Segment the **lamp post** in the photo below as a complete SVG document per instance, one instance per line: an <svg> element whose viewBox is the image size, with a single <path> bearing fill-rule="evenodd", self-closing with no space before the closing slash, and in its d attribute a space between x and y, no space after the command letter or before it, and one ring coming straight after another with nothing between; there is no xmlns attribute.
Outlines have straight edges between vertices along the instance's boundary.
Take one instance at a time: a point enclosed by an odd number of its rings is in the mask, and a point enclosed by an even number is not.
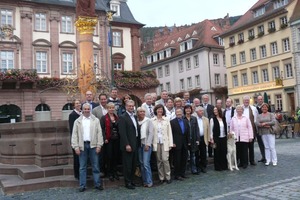
<svg viewBox="0 0 300 200"><path fill-rule="evenodd" d="M111 86L113 87L115 86L114 77L114 69L112 55L113 57L112 46L113 40L112 42L113 37L112 30L112 26L111 24L113 20L113 17L114 11L108 11L106 15L107 17L107 19L109 23L109 40L110 52L110 56L111 72Z"/></svg>

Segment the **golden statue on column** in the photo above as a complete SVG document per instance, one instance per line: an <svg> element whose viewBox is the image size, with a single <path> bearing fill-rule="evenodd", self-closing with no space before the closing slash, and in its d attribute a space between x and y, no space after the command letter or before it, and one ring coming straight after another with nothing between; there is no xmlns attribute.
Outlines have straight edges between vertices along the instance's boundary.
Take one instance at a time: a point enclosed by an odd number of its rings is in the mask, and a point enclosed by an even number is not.
<svg viewBox="0 0 300 200"><path fill-rule="evenodd" d="M93 46L93 34L98 21L97 16L95 12L95 0L77 0L76 11L76 16L77 18L75 24L79 33L79 48L80 66L77 72L78 76L78 86L82 96L85 96L86 91L92 91L95 95L96 91L96 85L90 83L94 83L95 77L94 69Z"/></svg>

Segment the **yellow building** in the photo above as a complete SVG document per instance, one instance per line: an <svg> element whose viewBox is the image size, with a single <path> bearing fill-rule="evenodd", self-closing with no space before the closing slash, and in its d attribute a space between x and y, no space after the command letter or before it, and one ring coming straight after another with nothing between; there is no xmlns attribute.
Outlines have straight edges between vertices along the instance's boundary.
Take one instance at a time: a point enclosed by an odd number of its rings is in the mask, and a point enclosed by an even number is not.
<svg viewBox="0 0 300 200"><path fill-rule="evenodd" d="M247 95L251 97L255 104L257 95L267 93L273 111L278 110L284 112L293 113L296 107L295 94L296 75L291 44L292 44L291 28L289 26L289 21L292 15L298 0L259 0L256 4L241 17L233 26L233 27L222 35L220 36L224 38L225 46L226 63L228 80L228 89L229 95L234 101L235 105L242 103L243 96Z"/></svg>

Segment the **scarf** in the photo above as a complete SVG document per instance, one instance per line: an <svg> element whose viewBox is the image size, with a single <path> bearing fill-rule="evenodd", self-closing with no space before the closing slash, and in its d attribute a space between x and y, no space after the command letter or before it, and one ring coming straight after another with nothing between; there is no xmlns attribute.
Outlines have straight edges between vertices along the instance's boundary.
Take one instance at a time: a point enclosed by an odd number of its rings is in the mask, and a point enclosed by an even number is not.
<svg viewBox="0 0 300 200"><path fill-rule="evenodd" d="M141 128L140 131L141 135L141 139L145 139L146 137L148 125L149 118L145 117L142 121L138 121L139 124Z"/></svg>
<svg viewBox="0 0 300 200"><path fill-rule="evenodd" d="M105 117L105 135L107 140L109 141L111 137L111 122L109 114L106 114ZM118 118L114 113L115 121L119 120L118 119Z"/></svg>

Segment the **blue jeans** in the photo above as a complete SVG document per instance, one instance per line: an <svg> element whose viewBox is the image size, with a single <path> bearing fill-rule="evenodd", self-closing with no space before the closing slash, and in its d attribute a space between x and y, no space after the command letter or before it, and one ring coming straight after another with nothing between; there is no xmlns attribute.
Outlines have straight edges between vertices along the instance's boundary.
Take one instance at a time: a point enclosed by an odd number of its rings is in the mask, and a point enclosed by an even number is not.
<svg viewBox="0 0 300 200"><path fill-rule="evenodd" d="M152 151L152 147L149 147L149 150L147 151L144 150L145 146L143 143L141 147L139 147L138 154L141 167L141 171L143 182L144 184L151 185L153 184L152 179L152 174L151 170L150 161Z"/></svg>
<svg viewBox="0 0 300 200"><path fill-rule="evenodd" d="M90 148L90 144L88 143L84 143L84 151L80 151L79 160L80 164L79 177L80 188L85 188L86 186L87 167L87 161L89 157L92 167L92 168L94 183L95 187L99 187L101 184L100 174L99 165L99 157L97 153L96 152L96 148Z"/></svg>
<svg viewBox="0 0 300 200"><path fill-rule="evenodd" d="M190 162L191 172L193 173L197 173L198 172L196 164L196 157L195 152L190 151Z"/></svg>

